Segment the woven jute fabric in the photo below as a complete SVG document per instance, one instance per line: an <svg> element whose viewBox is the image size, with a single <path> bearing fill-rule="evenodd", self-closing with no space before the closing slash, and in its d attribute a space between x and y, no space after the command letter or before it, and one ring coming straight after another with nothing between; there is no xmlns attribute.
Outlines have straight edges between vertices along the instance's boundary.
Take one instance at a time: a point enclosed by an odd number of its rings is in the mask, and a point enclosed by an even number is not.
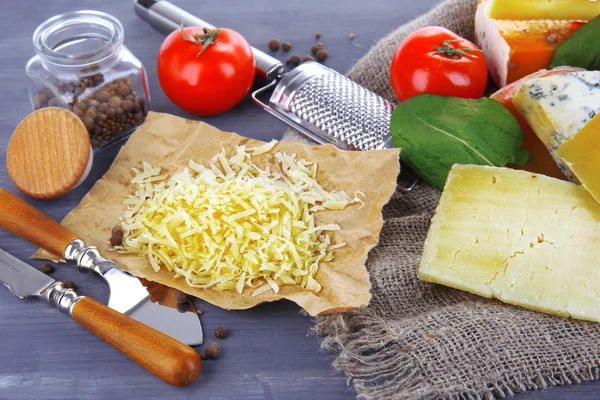
<svg viewBox="0 0 600 400"><path fill-rule="evenodd" d="M418 265L429 224L441 193L426 184L422 184L408 194L396 193L383 211L385 221L378 246L370 252L367 265L370 273L373 299L365 310L316 318L314 332L320 336L322 347L337 353L333 366L348 376L348 383L354 385L360 399L497 399L509 397L515 393L590 380L598 379L600 356L600 325L551 316L522 309L438 285L420 281L417 277ZM382 40L348 72L348 77L390 100L396 101L389 83L389 68L393 52L404 37L418 28L431 25L444 26L467 38L473 38L473 22L476 0L450 0L442 3L427 14L401 27ZM290 130L285 136L285 140L303 140Z"/></svg>

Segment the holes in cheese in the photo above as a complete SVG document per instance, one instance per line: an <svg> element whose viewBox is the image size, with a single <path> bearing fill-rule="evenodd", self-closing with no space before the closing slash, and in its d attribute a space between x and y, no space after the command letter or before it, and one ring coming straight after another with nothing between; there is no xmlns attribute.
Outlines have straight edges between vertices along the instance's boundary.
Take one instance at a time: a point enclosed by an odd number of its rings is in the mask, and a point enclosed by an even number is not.
<svg viewBox="0 0 600 400"><path fill-rule="evenodd" d="M427 236L418 274L421 279L438 283L489 298L497 298L504 302L547 313L600 322L600 249L600 206L583 187L569 182L523 171L495 167L456 165L451 171Z"/></svg>
<svg viewBox="0 0 600 400"><path fill-rule="evenodd" d="M158 272L162 267L175 273L175 278L184 277L189 286L222 290L236 289L241 294L246 287L251 288L253 296L273 290L276 294L283 285L296 285L316 293L322 289L315 277L321 263L333 260L333 250L342 247L344 243L333 244L327 232L341 230L337 224L317 225L314 214L321 210L338 210L362 201L356 195L353 199L343 192L325 190L317 180L317 164L279 151L273 155L278 166L261 168L253 163L252 157L271 151L276 141L251 149L239 145L234 155L228 158L224 150L215 156L207 167L190 160L189 167L169 178L160 174L160 170L144 162L142 170L134 170L135 176L132 180L137 192L126 200L127 211L123 219L123 244L117 248L122 252L147 257L152 268Z"/></svg>

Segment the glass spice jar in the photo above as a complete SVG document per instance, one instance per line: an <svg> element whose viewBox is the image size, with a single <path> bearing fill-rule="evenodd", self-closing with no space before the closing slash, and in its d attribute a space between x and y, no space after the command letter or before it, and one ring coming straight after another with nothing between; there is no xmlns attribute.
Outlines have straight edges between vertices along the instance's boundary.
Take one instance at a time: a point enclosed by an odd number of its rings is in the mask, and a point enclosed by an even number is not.
<svg viewBox="0 0 600 400"><path fill-rule="evenodd" d="M150 104L150 99L144 66L123 44L124 31L120 22L111 15L96 11L76 11L58 15L47 20L38 26L32 37L36 53L26 64L26 74L29 79L29 94L34 110L46 107L61 107L69 109L81 119L89 133L92 147L98 149L126 137L145 120Z"/></svg>

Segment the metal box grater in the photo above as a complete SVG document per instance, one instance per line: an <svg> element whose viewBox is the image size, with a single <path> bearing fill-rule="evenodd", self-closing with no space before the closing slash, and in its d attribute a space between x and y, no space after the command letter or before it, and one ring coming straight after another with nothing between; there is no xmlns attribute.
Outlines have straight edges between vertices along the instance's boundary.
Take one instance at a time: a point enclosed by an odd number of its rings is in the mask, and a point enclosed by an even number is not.
<svg viewBox="0 0 600 400"><path fill-rule="evenodd" d="M335 71L315 62L305 62L285 75L278 81L256 91L252 98L269 113L293 127L311 139L322 144L330 143L346 150L370 150L394 147L389 132L389 124L393 108L393 104ZM268 105L258 100L258 95L264 91L270 90L274 86Z"/></svg>

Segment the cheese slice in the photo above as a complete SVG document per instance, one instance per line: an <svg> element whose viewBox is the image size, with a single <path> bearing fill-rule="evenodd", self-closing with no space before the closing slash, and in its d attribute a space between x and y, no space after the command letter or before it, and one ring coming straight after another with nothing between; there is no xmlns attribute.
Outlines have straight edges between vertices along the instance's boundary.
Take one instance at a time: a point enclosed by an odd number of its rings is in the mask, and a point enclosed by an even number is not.
<svg viewBox="0 0 600 400"><path fill-rule="evenodd" d="M589 122L577 133L559 147L555 154L562 159L577 178L596 200L600 203L600 116L597 115Z"/></svg>
<svg viewBox="0 0 600 400"><path fill-rule="evenodd" d="M485 3L480 3L476 11L475 28L476 41L483 51L491 78L498 87L502 87L550 65L556 48L574 32L572 21L560 20L514 21L494 20L485 14Z"/></svg>
<svg viewBox="0 0 600 400"><path fill-rule="evenodd" d="M559 20L566 19L588 21L600 15L600 3L596 0L489 0L486 11L490 18L509 20L528 20L551 19Z"/></svg>
<svg viewBox="0 0 600 400"><path fill-rule="evenodd" d="M521 115L525 118L540 140L544 143L567 178L574 182L578 182L574 175L563 161L555 155L556 150L568 139L574 135L600 111L600 71L582 71L560 75L556 75L533 79L524 83L513 99L513 103Z"/></svg>
<svg viewBox="0 0 600 400"><path fill-rule="evenodd" d="M530 309L565 317L595 321L600 321L600 206L583 187L569 182L523 171L485 166L455 165L451 171L427 236L418 274L421 279L441 284Z"/></svg>

